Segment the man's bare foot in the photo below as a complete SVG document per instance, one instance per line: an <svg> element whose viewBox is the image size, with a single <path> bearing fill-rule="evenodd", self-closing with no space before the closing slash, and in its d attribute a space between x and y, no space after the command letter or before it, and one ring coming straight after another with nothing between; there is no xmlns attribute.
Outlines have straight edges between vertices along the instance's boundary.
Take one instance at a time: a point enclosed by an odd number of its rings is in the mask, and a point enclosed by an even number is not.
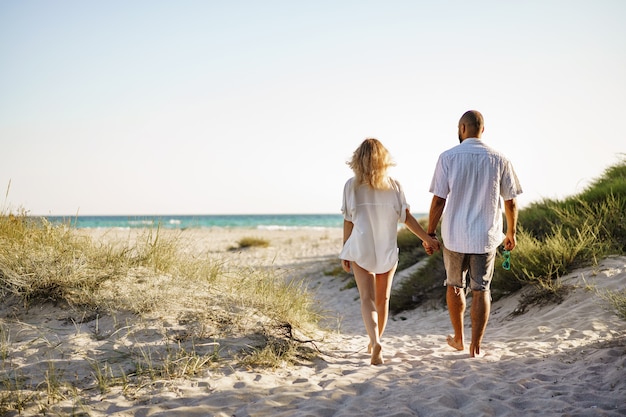
<svg viewBox="0 0 626 417"><path fill-rule="evenodd" d="M457 350L462 351L464 350L464 345L463 341L456 341L453 336L449 335L448 335L446 339L449 346L450 346Z"/></svg>
<svg viewBox="0 0 626 417"><path fill-rule="evenodd" d="M380 365L384 363L382 353L382 347L380 344L376 344L373 348L372 350L371 363L373 365Z"/></svg>
<svg viewBox="0 0 626 417"><path fill-rule="evenodd" d="M477 345L470 344L470 357L476 357L480 355L480 347L481 346Z"/></svg>

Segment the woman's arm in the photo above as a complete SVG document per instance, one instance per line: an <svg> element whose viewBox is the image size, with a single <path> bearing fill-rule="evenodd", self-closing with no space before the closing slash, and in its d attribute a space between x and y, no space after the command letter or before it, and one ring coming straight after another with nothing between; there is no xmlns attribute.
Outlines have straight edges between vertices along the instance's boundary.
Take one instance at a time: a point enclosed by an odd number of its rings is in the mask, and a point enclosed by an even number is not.
<svg viewBox="0 0 626 417"><path fill-rule="evenodd" d="M406 213L406 219L405 223L408 229L422 240L425 245L435 250L439 250L439 242L428 234L414 217L407 208Z"/></svg>
<svg viewBox="0 0 626 417"><path fill-rule="evenodd" d="M353 229L353 223L349 221L344 219L343 228L343 245L347 241L351 234Z"/></svg>
<svg viewBox="0 0 626 417"><path fill-rule="evenodd" d="M353 223L349 221L344 219L343 228L343 244L345 245L346 242L350 236L352 232L354 225ZM345 271L349 273L351 269L350 262L349 260L343 260L342 258L342 267Z"/></svg>

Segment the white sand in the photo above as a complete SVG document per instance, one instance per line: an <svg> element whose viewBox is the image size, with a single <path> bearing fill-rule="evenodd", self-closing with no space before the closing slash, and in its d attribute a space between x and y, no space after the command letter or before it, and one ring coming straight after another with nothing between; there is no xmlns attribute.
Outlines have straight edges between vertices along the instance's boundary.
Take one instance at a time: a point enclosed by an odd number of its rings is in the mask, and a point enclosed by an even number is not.
<svg viewBox="0 0 626 417"><path fill-rule="evenodd" d="M357 289L341 290L345 283L322 273L337 255L341 241L341 230L303 231L188 230L182 236L194 245L189 250L202 250L233 264L267 265L306 275L320 302L340 325L341 332L331 332L317 345L324 354L314 363L274 370L221 369L183 380L167 381L130 393L118 386L103 394L92 385L81 392L81 405L75 404L70 393L56 405L60 415L125 416L444 416L626 416L626 320L619 318L597 293L608 290L620 290L626 287L626 256L604 259L598 266L579 270L565 277L564 282L575 287L562 304L528 308L526 313L514 316L520 294L494 303L480 358L469 358L468 352L457 352L446 345L445 336L452 331L446 310L404 312L390 320L383 341L386 364L371 367L366 352L367 340L361 319ZM67 313L51 306L30 309L26 313L16 306L3 304L0 314L0 324L10 331L9 356L12 370L30 383L29 376L45 374L52 360L63 377L88 386L95 372L89 361L106 361L115 369L129 367L123 349L134 349L160 332L149 327L131 339L109 333L126 318L102 318L95 331L93 322L81 325L68 324ZM259 236L270 240L271 246L243 251L228 251L243 236ZM132 238L132 233L109 230L103 238ZM21 415L40 415L31 407ZM101 239L104 232L94 231L93 235ZM6 380L7 370L4 365L1 370Z"/></svg>

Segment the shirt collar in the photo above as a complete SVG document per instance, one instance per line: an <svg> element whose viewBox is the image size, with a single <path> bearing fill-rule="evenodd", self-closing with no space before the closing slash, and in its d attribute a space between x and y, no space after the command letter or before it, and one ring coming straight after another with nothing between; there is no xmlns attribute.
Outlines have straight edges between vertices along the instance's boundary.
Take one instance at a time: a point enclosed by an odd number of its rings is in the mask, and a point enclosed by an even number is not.
<svg viewBox="0 0 626 417"><path fill-rule="evenodd" d="M480 139L478 138L473 137L471 138L467 138L461 142L461 144L470 143L476 143L480 141Z"/></svg>

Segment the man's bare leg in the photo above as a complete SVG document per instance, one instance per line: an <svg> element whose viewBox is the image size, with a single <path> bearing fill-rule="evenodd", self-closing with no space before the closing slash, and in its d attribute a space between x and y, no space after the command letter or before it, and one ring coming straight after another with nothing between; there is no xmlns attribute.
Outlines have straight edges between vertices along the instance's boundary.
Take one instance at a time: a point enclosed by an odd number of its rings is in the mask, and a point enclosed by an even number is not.
<svg viewBox="0 0 626 417"><path fill-rule="evenodd" d="M464 323L463 319L466 306L466 301L464 289L451 286L447 286L446 298L451 322L454 332L454 336L450 335L447 336L447 344L460 351L464 350Z"/></svg>
<svg viewBox="0 0 626 417"><path fill-rule="evenodd" d="M491 299L489 291L472 291L472 301L470 314L472 323L472 334L470 348L470 357L477 357L480 353L480 345L485 332L490 313Z"/></svg>

